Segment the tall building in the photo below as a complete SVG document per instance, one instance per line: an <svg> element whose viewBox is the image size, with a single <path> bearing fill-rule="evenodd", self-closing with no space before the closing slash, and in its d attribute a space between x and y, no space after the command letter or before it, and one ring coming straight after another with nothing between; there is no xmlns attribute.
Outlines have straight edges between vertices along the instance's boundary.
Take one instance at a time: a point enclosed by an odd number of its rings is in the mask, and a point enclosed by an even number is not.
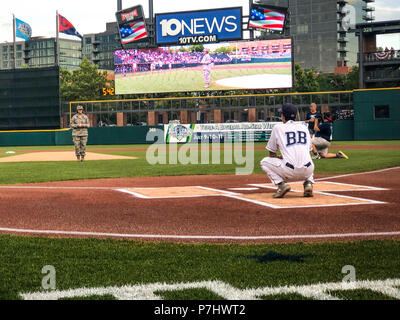
<svg viewBox="0 0 400 320"><path fill-rule="evenodd" d="M118 26L117 22L110 22L106 24L106 31L100 33L88 34L84 34L83 44L82 48L83 56L92 62L98 65L98 68L104 70L114 70L114 51L123 49L121 44ZM140 42L125 46L125 48L145 48L149 46L149 42ZM147 24L150 22L146 19Z"/></svg>
<svg viewBox="0 0 400 320"><path fill-rule="evenodd" d="M396 34L400 33L400 20L389 20L391 21L367 22L357 24L354 30L352 30L359 39L359 51L360 79L360 88L365 89L371 88L394 87L400 87L400 50L396 50L392 47L383 49L381 48L377 49L377 36L380 35Z"/></svg>
<svg viewBox="0 0 400 320"><path fill-rule="evenodd" d="M257 3L268 4L278 6L289 7L290 15L290 34L293 38L294 42L293 51L295 63L299 64L304 68L313 68L318 71L325 73L332 73L338 68L357 65L358 42L354 34L349 34L346 26L362 22L365 11L366 4L375 0L274 0L267 0L255 1ZM372 18L372 9L368 14Z"/></svg>
<svg viewBox="0 0 400 320"><path fill-rule="evenodd" d="M34 67L53 67L56 63L55 58L56 38L37 37L33 37L29 42L21 41L16 42L16 68L21 68L25 66ZM69 70L78 69L82 60L82 48L81 41L77 40L59 39L60 45L60 67L65 68ZM12 42L0 43L1 52L0 59L0 69L10 69L14 68L14 46Z"/></svg>
<svg viewBox="0 0 400 320"><path fill-rule="evenodd" d="M106 24L106 31L102 32L103 33L87 34L83 35L83 43L82 48L83 56L92 62L98 65L99 69L108 70L114 70L114 51L121 49L121 44L119 39L119 35L118 26L116 22L111 22Z"/></svg>
<svg viewBox="0 0 400 320"><path fill-rule="evenodd" d="M14 68L14 47L13 43L5 42L0 44L0 69L10 69ZM20 41L22 42L17 42L16 47L16 68L20 68L25 64L24 60L24 56L25 42Z"/></svg>

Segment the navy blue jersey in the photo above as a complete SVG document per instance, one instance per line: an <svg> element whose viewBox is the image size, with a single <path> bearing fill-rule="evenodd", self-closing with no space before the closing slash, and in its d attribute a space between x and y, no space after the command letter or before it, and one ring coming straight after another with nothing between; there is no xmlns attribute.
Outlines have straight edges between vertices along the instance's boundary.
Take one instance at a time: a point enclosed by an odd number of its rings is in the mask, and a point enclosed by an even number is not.
<svg viewBox="0 0 400 320"><path fill-rule="evenodd" d="M304 120L310 120L312 118L318 119L319 123L320 122L322 121L322 117L321 113L317 112L314 113L308 112L306 116L306 119ZM308 128L313 131L314 127L314 122L310 122L309 124L308 122Z"/></svg>
<svg viewBox="0 0 400 320"><path fill-rule="evenodd" d="M315 137L321 137L330 142L331 141L332 129L332 124L330 121L326 121L319 125L318 127L320 131L316 132Z"/></svg>

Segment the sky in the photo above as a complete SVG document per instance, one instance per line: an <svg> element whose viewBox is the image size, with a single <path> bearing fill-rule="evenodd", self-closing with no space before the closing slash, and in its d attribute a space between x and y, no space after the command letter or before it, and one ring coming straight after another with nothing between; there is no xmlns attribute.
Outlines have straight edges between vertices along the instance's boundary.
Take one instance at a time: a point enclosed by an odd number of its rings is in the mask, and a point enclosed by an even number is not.
<svg viewBox="0 0 400 320"><path fill-rule="evenodd" d="M115 13L117 10L117 0L38 0L34 1L30 0L17 0L15 1L2 1L2 7L0 13L0 42L13 41L12 17L13 13L17 18L26 22L32 27L33 32L33 36L42 36L55 37L56 33L56 10L73 24L80 34L98 33L105 31L106 23L115 21ZM154 13L161 13L216 8L242 6L244 16L249 11L249 0L154 0ZM376 8L375 15L377 21L400 19L400 1L396 0L377 0L372 5ZM397 49L400 49L400 35L393 35L378 38L378 46L393 46ZM122 0L124 8L142 4L146 17L148 17L148 0ZM71 36L61 34L60 37L65 38L71 38Z"/></svg>

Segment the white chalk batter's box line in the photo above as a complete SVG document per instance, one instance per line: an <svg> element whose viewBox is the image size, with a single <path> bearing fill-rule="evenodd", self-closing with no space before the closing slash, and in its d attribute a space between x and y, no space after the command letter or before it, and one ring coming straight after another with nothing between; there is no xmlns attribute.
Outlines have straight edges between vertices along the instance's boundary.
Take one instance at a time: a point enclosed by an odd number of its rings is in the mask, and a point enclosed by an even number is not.
<svg viewBox="0 0 400 320"><path fill-rule="evenodd" d="M385 202L355 197L345 196L333 194L322 192L317 192L320 194L341 198L345 198L357 201L362 201L362 203L358 202L350 203L344 203L326 204L312 205L306 204L308 205L286 206L282 206L274 205L270 203L241 197L239 196L230 196L226 195L225 197L229 197L244 201L251 202L255 204L267 207L274 209L284 209L307 208L329 207L344 206L352 206L361 205L382 204L386 204Z"/></svg>
<svg viewBox="0 0 400 320"><path fill-rule="evenodd" d="M115 191L118 191L132 195L138 198L145 199L175 199L207 197L227 197L239 200L248 202L270 208L275 209L284 209L305 208L309 208L328 207L357 205L380 204L386 204L386 202L379 201L355 197L340 195L333 194L320 191L313 192L320 194L333 197L342 198L358 201L362 201L362 202L326 204L310 205L286 206L282 206L252 199L246 198L240 194L223 190L199 186L187 186L187 188L198 188L218 192L219 194L200 195L196 195L174 196L152 197L148 196L132 191L124 189L115 189ZM161 188L139 188L129 188L132 189L156 190ZM177 187L165 187L165 189L172 188L170 189L174 189ZM367 191L371 189L361 190L362 191ZM299 191L293 191L296 192L301 192Z"/></svg>
<svg viewBox="0 0 400 320"><path fill-rule="evenodd" d="M354 189L338 189L330 191L331 192L342 192L361 191L387 191L391 189L367 186L352 184L341 183L335 182L323 181L324 184L328 184L345 186L354 187ZM267 189L276 189L277 187L273 185L257 184L248 184L249 186ZM298 182L293 182L293 184L302 183L304 182L302 181L296 181ZM300 191L292 190L294 192L302 192L304 191ZM314 193L316 192L320 193L323 191L314 191Z"/></svg>
<svg viewBox="0 0 400 320"><path fill-rule="evenodd" d="M183 186L177 188L195 188L212 191L216 191L216 194L194 195L172 196L157 196L153 197L144 195L134 191L130 191L133 189L152 190L158 190L162 188L167 189L174 189L178 187L152 187L146 188L148 187L140 188L141 187L123 188L113 189L113 190L129 194L142 199L172 199L189 198L212 197L229 196L233 196L238 194L232 192L221 190L206 187L198 186Z"/></svg>

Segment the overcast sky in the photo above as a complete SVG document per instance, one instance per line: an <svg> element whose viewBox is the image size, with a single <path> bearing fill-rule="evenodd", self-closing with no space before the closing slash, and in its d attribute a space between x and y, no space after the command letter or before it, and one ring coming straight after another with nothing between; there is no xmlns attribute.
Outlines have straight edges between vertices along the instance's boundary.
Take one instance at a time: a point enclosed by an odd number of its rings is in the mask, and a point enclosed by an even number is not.
<svg viewBox="0 0 400 320"><path fill-rule="evenodd" d="M8 41L12 42L13 38L12 23L12 13L17 18L29 23L33 31L33 36L47 36L54 37L56 33L56 10L70 21L75 27L80 34L96 33L105 31L105 23L115 21L115 12L117 8L117 0L29 0L17 0L13 1L2 1L0 13L0 42ZM154 9L155 13L160 13L201 9L218 8L238 6L242 6L244 16L249 11L249 0L154 0ZM376 21L400 19L400 1L390 0L377 0L372 4L376 9L375 13ZM378 45L385 46L393 45L396 49L400 49L400 35L393 36L380 39ZM140 4L144 7L145 15L148 16L148 0L123 0L123 9ZM60 35L60 37L71 38L70 36Z"/></svg>

